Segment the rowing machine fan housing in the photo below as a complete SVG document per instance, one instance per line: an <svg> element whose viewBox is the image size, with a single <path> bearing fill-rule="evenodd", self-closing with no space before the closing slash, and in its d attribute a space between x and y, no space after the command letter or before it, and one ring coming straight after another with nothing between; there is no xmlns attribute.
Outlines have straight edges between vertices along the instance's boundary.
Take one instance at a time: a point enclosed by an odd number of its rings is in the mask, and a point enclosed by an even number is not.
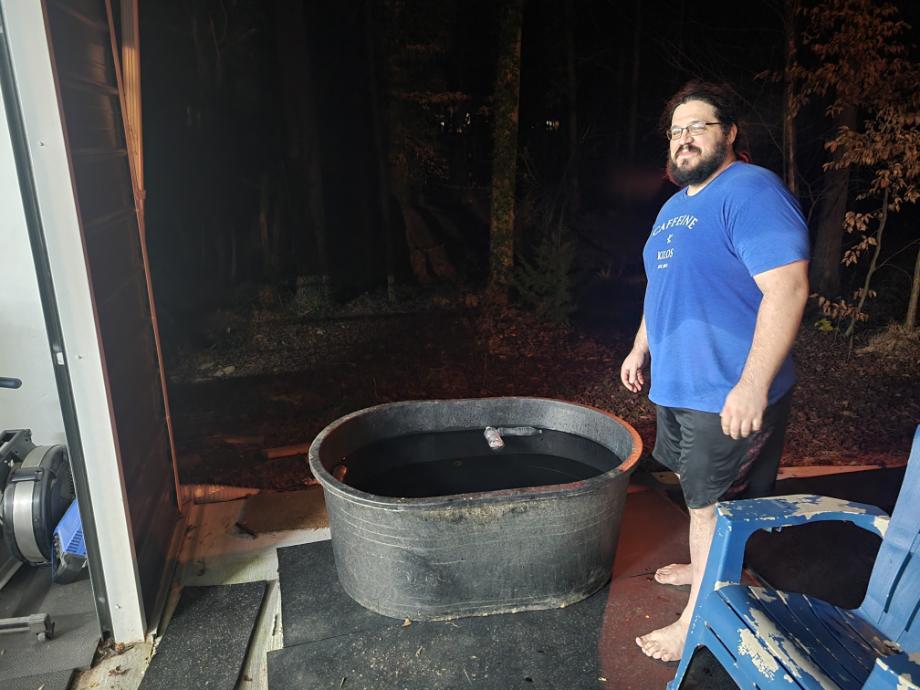
<svg viewBox="0 0 920 690"><path fill-rule="evenodd" d="M0 502L0 523L5 541L12 555L22 562L34 565L48 564L52 556L52 536L55 528L74 498L74 487L66 449L63 445L47 446L34 446L24 454L21 464L15 465L10 474Z"/></svg>

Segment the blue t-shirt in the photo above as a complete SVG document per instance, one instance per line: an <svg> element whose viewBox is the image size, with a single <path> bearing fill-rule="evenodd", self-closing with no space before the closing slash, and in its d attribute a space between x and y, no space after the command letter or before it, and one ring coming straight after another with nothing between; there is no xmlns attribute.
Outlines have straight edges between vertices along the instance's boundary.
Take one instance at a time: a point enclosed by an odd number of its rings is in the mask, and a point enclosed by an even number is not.
<svg viewBox="0 0 920 690"><path fill-rule="evenodd" d="M644 308L651 358L651 400L659 405L720 413L727 395L738 382L750 350L762 294L752 276L809 257L807 228L798 204L775 174L756 165L735 162L693 197L684 188L664 203L642 253L648 282ZM769 391L768 403L773 404L795 383L791 357L787 356Z"/></svg>

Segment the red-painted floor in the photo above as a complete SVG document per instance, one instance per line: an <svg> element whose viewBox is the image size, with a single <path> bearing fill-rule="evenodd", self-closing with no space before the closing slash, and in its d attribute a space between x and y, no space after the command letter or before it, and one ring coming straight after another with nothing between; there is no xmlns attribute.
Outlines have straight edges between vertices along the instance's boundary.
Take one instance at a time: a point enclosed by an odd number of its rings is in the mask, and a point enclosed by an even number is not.
<svg viewBox="0 0 920 690"><path fill-rule="evenodd" d="M598 652L601 686L617 690L651 690L664 687L674 676L677 663L665 663L650 659L643 654L633 640L638 636L673 622L686 605L688 589L658 584L652 576L657 568L675 562L689 562L687 535L689 521L687 515L662 494L651 490L641 490L629 493L623 517L613 576L598 645Z"/></svg>

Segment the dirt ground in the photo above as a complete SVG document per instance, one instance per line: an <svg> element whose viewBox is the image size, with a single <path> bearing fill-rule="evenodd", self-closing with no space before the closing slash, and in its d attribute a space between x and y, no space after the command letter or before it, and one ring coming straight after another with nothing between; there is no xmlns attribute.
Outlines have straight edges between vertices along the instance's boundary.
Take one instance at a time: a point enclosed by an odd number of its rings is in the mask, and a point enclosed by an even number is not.
<svg viewBox="0 0 920 690"><path fill-rule="evenodd" d="M586 403L612 412L636 427L650 452L655 432L654 407L645 396L628 393L618 382L619 365L631 345L632 326L595 323L590 327L549 326L518 310L483 310L474 296L398 303L395 307L369 297L341 307L304 313L288 308L257 308L242 314L223 314L206 340L184 346L168 365L170 395L182 483L203 483L289 490L300 488L310 477L304 453L268 460L264 449L309 443L323 427L345 414L372 405L401 400L504 396L540 396ZM844 340L805 323L794 350L799 378L783 461L785 465L903 464L920 417L920 362L915 351L900 354L860 353L861 341L848 359Z"/></svg>

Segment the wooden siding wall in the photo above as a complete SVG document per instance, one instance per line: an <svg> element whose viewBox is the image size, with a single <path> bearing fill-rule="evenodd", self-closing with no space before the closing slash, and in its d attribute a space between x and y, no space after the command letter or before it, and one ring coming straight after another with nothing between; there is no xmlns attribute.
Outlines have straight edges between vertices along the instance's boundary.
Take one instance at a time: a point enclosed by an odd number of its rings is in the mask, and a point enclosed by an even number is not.
<svg viewBox="0 0 920 690"><path fill-rule="evenodd" d="M56 75L76 192L85 252L93 290L95 311L107 376L107 384L132 524L132 531L145 610L152 612L168 560L171 540L179 515L164 403L140 243L131 176L104 0L48 0L46 7Z"/></svg>

